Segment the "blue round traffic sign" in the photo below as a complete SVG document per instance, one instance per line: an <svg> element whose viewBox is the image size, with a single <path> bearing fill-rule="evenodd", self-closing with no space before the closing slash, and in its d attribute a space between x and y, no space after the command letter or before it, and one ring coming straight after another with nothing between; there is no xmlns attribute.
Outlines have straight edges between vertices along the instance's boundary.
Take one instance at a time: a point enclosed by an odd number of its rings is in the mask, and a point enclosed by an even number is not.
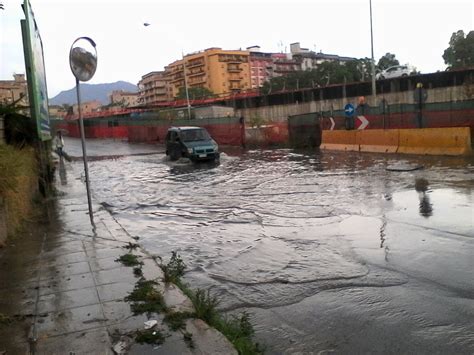
<svg viewBox="0 0 474 355"><path fill-rule="evenodd" d="M346 116L348 117L352 117L354 114L355 110L353 105L349 103L345 105L344 110Z"/></svg>

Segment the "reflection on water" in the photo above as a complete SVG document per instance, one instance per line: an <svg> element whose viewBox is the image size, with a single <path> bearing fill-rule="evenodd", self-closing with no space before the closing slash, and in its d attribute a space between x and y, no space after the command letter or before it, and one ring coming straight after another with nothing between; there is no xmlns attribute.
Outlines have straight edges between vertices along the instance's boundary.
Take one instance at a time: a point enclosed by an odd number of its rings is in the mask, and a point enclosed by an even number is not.
<svg viewBox="0 0 474 355"><path fill-rule="evenodd" d="M415 180L415 189L419 194L419 200L420 198L419 206L419 210L421 215L425 217L429 217L432 216L433 212L433 207L430 201L430 199L427 193L429 183L426 179L422 178L420 178Z"/></svg>
<svg viewBox="0 0 474 355"><path fill-rule="evenodd" d="M67 185L67 176L64 159L62 155L60 155L59 166L59 173L60 181L61 185Z"/></svg>

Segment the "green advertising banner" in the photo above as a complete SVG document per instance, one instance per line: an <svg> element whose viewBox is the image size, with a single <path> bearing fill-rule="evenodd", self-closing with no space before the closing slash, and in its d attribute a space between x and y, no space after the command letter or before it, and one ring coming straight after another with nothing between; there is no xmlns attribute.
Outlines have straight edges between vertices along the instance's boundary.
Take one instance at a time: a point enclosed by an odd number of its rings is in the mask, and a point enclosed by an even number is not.
<svg viewBox="0 0 474 355"><path fill-rule="evenodd" d="M42 41L39 32L29 0L24 0L23 8L25 15L25 20L21 20L23 43L26 71L27 75L30 110L32 118L36 120L37 129L39 138L44 141L51 139L46 78L44 62L43 49Z"/></svg>

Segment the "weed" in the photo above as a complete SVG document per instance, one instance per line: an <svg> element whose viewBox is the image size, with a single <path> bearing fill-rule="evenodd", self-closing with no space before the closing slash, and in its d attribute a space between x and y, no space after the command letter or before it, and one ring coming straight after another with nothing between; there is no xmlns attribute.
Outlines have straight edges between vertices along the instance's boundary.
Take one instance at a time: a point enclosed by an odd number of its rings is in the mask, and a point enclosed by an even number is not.
<svg viewBox="0 0 474 355"><path fill-rule="evenodd" d="M141 265L143 265L144 264L140 261L139 261L137 256L130 253L128 253L121 256L117 259L114 261L119 262L120 262L124 265L130 267Z"/></svg>
<svg viewBox="0 0 474 355"><path fill-rule="evenodd" d="M227 338L234 346L240 354L252 354L250 355L263 354L265 349L258 343L253 343L252 338L254 331L252 324L250 322L250 318L248 312L243 312L240 316L222 317L218 317L211 325L224 334Z"/></svg>
<svg viewBox="0 0 474 355"><path fill-rule="evenodd" d="M143 276L143 272L141 267L134 267L133 270L134 275L138 277L142 277Z"/></svg>
<svg viewBox="0 0 474 355"><path fill-rule="evenodd" d="M123 248L131 250L134 250L138 248L140 246L136 243L127 242L129 243L124 246L123 247Z"/></svg>
<svg viewBox="0 0 474 355"><path fill-rule="evenodd" d="M194 349L194 342L192 336L193 336L192 333L190 333L186 331L186 332L183 333L183 338L186 344L190 349Z"/></svg>
<svg viewBox="0 0 474 355"><path fill-rule="evenodd" d="M142 344L144 343L158 345L163 344L165 340L165 336L158 330L154 329L149 329L147 330L138 330L136 333L135 341L138 343Z"/></svg>
<svg viewBox="0 0 474 355"><path fill-rule="evenodd" d="M192 295L191 299L193 303L196 313L196 317L202 319L209 324L211 324L217 319L218 313L216 308L219 302L215 296L211 296L209 289L207 292L201 289L197 289L197 291Z"/></svg>
<svg viewBox="0 0 474 355"><path fill-rule="evenodd" d="M164 273L164 282L169 283L177 283L184 274L184 270L187 268L181 257L174 251L172 251L172 255L169 262L165 265L161 262L160 266Z"/></svg>
<svg viewBox="0 0 474 355"><path fill-rule="evenodd" d="M142 279L136 283L134 290L124 299L128 302L132 302L131 309L134 314L151 313L157 313L166 312L167 310L162 293L155 289L156 282Z"/></svg>
<svg viewBox="0 0 474 355"><path fill-rule="evenodd" d="M264 348L258 343L253 343L252 338L254 331L251 323L249 314L245 312L238 316L224 317L220 316L217 310L218 302L216 297L210 295L210 291L199 289L194 292L180 282L176 285L192 300L195 310L195 314L196 318L200 318L219 331L231 342L240 354L256 355L264 353Z"/></svg>
<svg viewBox="0 0 474 355"><path fill-rule="evenodd" d="M181 329L185 329L185 321L190 318L194 318L195 317L194 313L188 312L173 312L167 314L164 319L164 322L166 322L171 330L176 331Z"/></svg>

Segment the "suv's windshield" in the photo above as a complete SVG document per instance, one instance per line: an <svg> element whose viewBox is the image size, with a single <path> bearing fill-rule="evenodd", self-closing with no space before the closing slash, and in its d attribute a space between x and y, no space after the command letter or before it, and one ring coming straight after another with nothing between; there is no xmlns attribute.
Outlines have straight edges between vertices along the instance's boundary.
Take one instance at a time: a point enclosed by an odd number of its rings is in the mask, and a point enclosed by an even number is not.
<svg viewBox="0 0 474 355"><path fill-rule="evenodd" d="M207 140L211 139L207 131L203 129L194 129L192 130L185 130L180 132L180 134L182 141L187 142L192 141Z"/></svg>

